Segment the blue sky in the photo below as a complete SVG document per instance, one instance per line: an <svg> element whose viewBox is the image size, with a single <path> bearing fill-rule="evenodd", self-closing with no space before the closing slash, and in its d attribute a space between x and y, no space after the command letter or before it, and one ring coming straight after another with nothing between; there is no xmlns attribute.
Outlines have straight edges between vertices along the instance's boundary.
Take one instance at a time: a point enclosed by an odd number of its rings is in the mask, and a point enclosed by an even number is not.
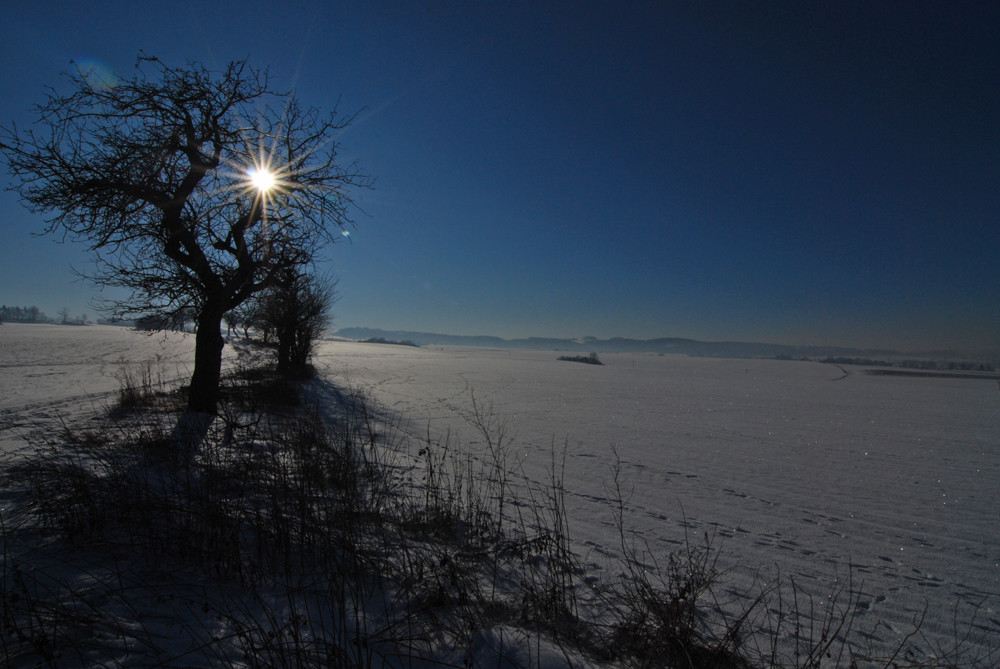
<svg viewBox="0 0 1000 669"><path fill-rule="evenodd" d="M293 88L306 104L360 115L341 138L344 160L356 160L377 180L375 190L361 192L351 241L330 247L326 268L341 277L336 325L505 336L689 337L703 339L975 351L1000 350L1000 4L904 2L673 3L263 2L58 3L41 1L9 7L0 30L0 122L30 123L30 109L73 59L92 59L128 76L139 49L175 64L191 58L214 68L242 57L269 69L277 88ZM31 236L43 226L7 192L0 194L4 243L0 249L0 301L93 314L94 288L76 281L69 267L86 268L87 254L80 245Z"/></svg>

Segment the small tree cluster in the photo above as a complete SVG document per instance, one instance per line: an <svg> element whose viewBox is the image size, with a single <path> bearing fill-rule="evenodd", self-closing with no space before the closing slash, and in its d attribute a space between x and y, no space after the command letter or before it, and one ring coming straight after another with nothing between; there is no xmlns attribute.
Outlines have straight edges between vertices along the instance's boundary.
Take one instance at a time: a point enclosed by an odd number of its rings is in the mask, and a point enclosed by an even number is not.
<svg viewBox="0 0 1000 669"><path fill-rule="evenodd" d="M65 325L87 325L89 322L86 314L85 313L78 317L72 317L70 311L67 307L62 307L58 312L58 323Z"/></svg>
<svg viewBox="0 0 1000 669"><path fill-rule="evenodd" d="M48 320L48 317L36 306L25 307L0 305L0 321L23 322L43 322Z"/></svg>
<svg viewBox="0 0 1000 669"><path fill-rule="evenodd" d="M557 360L564 361L569 361L597 365L603 365L603 362L599 358L597 352L593 352L588 356L560 356Z"/></svg>
<svg viewBox="0 0 1000 669"><path fill-rule="evenodd" d="M180 309L168 314L147 314L136 319L135 326L137 330L150 331L162 331L167 330L179 332L184 332L188 322L196 322L196 314L193 309Z"/></svg>
<svg viewBox="0 0 1000 669"><path fill-rule="evenodd" d="M307 370L310 357L316 342L332 320L331 309L337 298L336 279L302 270L291 269L281 275L273 286L225 315L230 334L235 330L242 330L243 336L248 339L252 328L265 344L276 348L278 373L285 375L298 375Z"/></svg>
<svg viewBox="0 0 1000 669"><path fill-rule="evenodd" d="M316 342L331 321L330 309L336 300L336 280L290 269L266 292L261 295L257 307L257 320L266 338L273 336L276 344L278 372L282 374L299 374L305 370Z"/></svg>

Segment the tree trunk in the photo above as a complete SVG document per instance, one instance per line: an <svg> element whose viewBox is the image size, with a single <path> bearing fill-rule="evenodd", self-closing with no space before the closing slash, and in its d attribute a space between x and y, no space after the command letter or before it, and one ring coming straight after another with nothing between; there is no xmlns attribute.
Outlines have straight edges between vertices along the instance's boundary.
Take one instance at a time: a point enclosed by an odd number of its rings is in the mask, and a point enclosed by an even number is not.
<svg viewBox="0 0 1000 669"><path fill-rule="evenodd" d="M197 327L194 370L189 393L188 411L215 414L217 410L224 338L221 333L221 323L223 311L205 307L196 320Z"/></svg>
<svg viewBox="0 0 1000 669"><path fill-rule="evenodd" d="M286 375L290 373L292 368L292 351L295 333L294 323L291 322L291 318L287 318L278 328L278 334L277 351L278 363L277 370L279 374Z"/></svg>

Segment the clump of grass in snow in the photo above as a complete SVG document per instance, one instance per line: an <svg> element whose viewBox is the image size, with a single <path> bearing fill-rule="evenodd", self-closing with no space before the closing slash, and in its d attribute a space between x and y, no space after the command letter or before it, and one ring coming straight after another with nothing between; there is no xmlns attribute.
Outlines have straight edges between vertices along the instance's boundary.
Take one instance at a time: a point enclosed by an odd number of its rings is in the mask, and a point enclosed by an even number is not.
<svg viewBox="0 0 1000 669"><path fill-rule="evenodd" d="M146 360L138 363L130 362L123 357L119 361L119 365L114 376L120 385L118 401L119 407L127 409L150 405L158 394L162 393L166 387L161 358L158 354L155 359Z"/></svg>

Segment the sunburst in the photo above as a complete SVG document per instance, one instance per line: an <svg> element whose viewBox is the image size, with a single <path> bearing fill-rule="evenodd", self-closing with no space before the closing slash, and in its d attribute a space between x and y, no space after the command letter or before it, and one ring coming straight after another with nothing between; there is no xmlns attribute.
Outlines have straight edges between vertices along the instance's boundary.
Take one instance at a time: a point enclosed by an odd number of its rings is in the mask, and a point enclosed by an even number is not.
<svg viewBox="0 0 1000 669"><path fill-rule="evenodd" d="M314 179L300 177L299 170L310 175L309 158L328 143L321 142L299 155L284 156L282 149L288 144L283 120L273 132L262 132L249 125L240 131L242 147L222 158L223 166L219 174L222 179L216 192L226 191L240 198L250 199L250 210L245 210L249 226L262 225L264 236L270 236L279 231L270 229L275 222L280 226L288 219L286 208L296 200L308 201L309 193L321 192L339 197L340 189L334 184L317 184ZM343 237L350 241L349 233L342 229Z"/></svg>
<svg viewBox="0 0 1000 669"><path fill-rule="evenodd" d="M247 169L247 175L253 185L263 197L275 185L276 181L274 174L269 170L265 168L251 167Z"/></svg>
<svg viewBox="0 0 1000 669"><path fill-rule="evenodd" d="M275 138L264 134L253 137L243 136L243 150L228 158L222 158L225 165L222 174L225 180L221 190L230 191L240 196L251 196L253 201L250 217L256 221L262 221L266 225L271 216L272 210L281 198L294 196L295 191L302 187L295 182L291 167L279 160L274 151Z"/></svg>

